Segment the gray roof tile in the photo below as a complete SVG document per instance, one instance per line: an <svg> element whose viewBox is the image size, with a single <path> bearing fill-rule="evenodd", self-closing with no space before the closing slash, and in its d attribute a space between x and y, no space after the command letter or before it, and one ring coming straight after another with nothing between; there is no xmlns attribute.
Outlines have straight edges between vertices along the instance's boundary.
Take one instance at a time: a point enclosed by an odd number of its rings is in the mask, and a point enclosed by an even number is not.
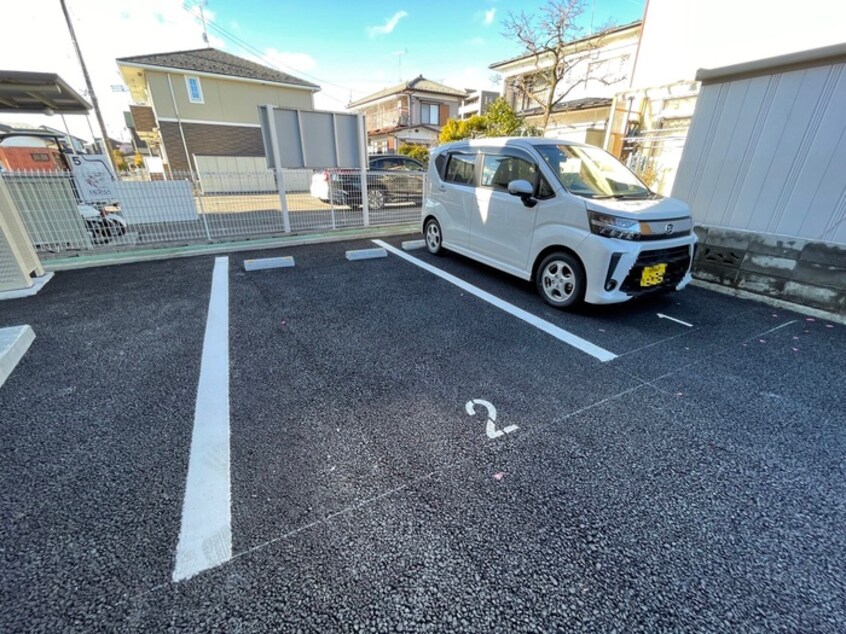
<svg viewBox="0 0 846 634"><path fill-rule="evenodd" d="M198 49L118 58L117 63L125 62L151 66L156 66L235 77L295 85L309 88L320 89L318 85L288 74L213 48Z"/></svg>
<svg viewBox="0 0 846 634"><path fill-rule="evenodd" d="M392 95L401 93L407 91L423 92L435 94L441 94L450 96L465 97L468 93L467 91L450 87L440 83L429 80L420 75L414 79L387 88L350 103L350 107L354 107Z"/></svg>

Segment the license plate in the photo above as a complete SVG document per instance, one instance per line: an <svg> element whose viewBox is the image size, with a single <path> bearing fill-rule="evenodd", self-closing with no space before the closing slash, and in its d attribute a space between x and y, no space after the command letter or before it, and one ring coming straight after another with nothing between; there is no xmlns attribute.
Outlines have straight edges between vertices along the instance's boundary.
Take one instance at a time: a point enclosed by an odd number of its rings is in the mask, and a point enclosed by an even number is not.
<svg viewBox="0 0 846 634"><path fill-rule="evenodd" d="M640 283L641 287L646 287L658 285L662 283L666 271L667 265L666 263L662 263L642 268L643 269Z"/></svg>

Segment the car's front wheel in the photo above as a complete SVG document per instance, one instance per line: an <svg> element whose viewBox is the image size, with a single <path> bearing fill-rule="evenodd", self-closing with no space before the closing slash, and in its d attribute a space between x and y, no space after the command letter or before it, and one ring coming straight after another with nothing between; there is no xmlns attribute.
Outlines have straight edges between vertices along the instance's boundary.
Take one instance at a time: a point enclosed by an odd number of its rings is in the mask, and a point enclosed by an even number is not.
<svg viewBox="0 0 846 634"><path fill-rule="evenodd" d="M424 229L425 242L428 251L432 254L437 255L442 252L442 233L441 228L437 220L431 217L426 223Z"/></svg>
<svg viewBox="0 0 846 634"><path fill-rule="evenodd" d="M548 255L540 264L537 269L535 280L538 291L542 298L551 306L562 309L570 308L580 303L584 298L586 283L586 277L582 265L574 255L561 251Z"/></svg>

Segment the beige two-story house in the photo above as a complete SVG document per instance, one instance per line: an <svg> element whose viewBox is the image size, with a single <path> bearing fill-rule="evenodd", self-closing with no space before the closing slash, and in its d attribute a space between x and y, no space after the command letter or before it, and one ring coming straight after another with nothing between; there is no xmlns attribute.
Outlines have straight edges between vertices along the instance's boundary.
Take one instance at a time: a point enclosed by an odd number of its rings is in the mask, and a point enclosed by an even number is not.
<svg viewBox="0 0 846 634"><path fill-rule="evenodd" d="M554 96L561 99L554 107L544 132L545 136L592 144L603 147L610 130L609 122L612 117L612 104L615 94L629 86L636 57L641 28L641 21L608 30L600 35L594 35L567 43L564 49L565 71ZM520 56L492 64L490 68L502 76L504 97L520 116L533 125L542 125L543 110L539 103L544 101L549 91L546 76L553 63L551 55L527 52Z"/></svg>
<svg viewBox="0 0 846 634"><path fill-rule="evenodd" d="M148 144L153 154L160 157L169 170L202 170L201 162L215 156L221 159L236 157L264 157L264 152L259 121L258 106L271 105L307 110L313 110L313 94L320 90L319 86L288 74L213 48L200 49L120 58L116 61L134 103L130 108L135 129L139 137Z"/></svg>
<svg viewBox="0 0 846 634"><path fill-rule="evenodd" d="M396 152L401 144L405 143L422 145L428 147L436 145L441 128L449 118L456 118L462 101L468 94L466 90L454 88L427 79L420 75L414 79L385 89L350 103L349 109L365 116L369 153L374 154Z"/></svg>

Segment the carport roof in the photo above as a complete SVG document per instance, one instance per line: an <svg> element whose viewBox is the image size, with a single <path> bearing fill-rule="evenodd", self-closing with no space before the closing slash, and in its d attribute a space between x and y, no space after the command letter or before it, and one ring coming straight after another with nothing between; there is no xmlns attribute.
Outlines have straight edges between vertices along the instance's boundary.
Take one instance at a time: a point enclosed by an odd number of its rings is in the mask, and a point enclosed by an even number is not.
<svg viewBox="0 0 846 634"><path fill-rule="evenodd" d="M0 112L29 113L86 114L92 107L84 98L75 91L57 74L25 71L0 71Z"/></svg>

